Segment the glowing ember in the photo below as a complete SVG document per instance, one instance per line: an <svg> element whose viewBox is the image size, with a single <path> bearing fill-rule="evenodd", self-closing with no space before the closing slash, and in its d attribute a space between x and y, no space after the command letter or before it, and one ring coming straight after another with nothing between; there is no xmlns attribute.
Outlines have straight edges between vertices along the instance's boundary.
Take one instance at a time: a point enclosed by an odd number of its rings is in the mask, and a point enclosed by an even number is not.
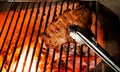
<svg viewBox="0 0 120 72"><path fill-rule="evenodd" d="M26 63L24 64L25 61L25 57L27 52L27 48L29 47L27 45L23 47L23 50L21 54L20 59L19 59L19 62L17 67L16 72L21 72L24 71L24 72L28 72L29 68L30 68L30 62L31 62L32 54L33 53L33 48L34 46L32 45L30 46L30 49L27 57ZM33 59L32 66L31 66L30 72L35 72L36 71L36 63L37 63L37 59L39 58L35 56ZM10 67L10 70L8 71L13 72L15 70L16 64L18 59L14 59L18 57L14 57ZM45 61L45 58L44 55L41 55L42 60L39 62L39 65L40 67L38 68L38 71L41 71L41 67L43 68L44 62ZM5 64L10 61L10 58L8 59L7 60L6 63L4 64L4 66L2 70L2 72L6 72L8 68L8 64ZM3 61L3 56L2 55L0 55L0 60L1 60L0 65L1 67L2 61ZM17 50L21 48L17 48ZM18 56L18 55L17 56ZM42 66L41 66L42 65ZM24 67L24 68L23 67ZM24 69L24 70L23 70Z"/></svg>
<svg viewBox="0 0 120 72"><path fill-rule="evenodd" d="M27 50L27 48L29 47L25 46L20 58L17 69L17 72L22 72L23 69L22 69L24 66L24 72L28 72L30 67L30 63L32 58L33 48L35 46L31 45L30 48L29 52L27 57L26 64L24 64L25 57ZM36 70L37 57L35 56L33 60L32 65L30 71L31 72L35 72ZM40 68L39 69L40 71Z"/></svg>

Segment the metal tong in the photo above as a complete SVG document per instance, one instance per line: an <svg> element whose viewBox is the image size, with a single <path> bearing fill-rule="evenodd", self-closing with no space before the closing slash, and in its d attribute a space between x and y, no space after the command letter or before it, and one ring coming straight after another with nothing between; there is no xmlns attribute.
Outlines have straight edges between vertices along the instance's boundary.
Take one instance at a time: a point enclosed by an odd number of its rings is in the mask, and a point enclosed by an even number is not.
<svg viewBox="0 0 120 72"><path fill-rule="evenodd" d="M90 29L89 28L87 29L82 28L79 26L75 25L71 25L70 27L69 25L70 36L74 39L76 39L74 40L80 44L85 44L90 48L98 55L104 60L102 61L104 61L113 69L117 72L120 72L120 68L119 67L115 62L111 56L108 54L110 53L108 53L99 45L95 39L94 35Z"/></svg>

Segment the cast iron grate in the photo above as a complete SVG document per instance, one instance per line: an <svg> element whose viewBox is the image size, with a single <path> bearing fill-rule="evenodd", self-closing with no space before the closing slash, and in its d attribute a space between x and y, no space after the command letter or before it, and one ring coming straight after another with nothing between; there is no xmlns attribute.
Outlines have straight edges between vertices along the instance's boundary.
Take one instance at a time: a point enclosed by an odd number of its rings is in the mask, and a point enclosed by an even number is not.
<svg viewBox="0 0 120 72"><path fill-rule="evenodd" d="M12 71L33 72L33 71L37 72L41 72L39 68L41 66L39 66L42 56L43 52L46 56L44 58L44 63L42 71L45 72L48 67L47 66L49 59L49 55L51 52L52 56L52 60L49 71L52 72L56 53L57 51L56 49L50 50L52 49L44 49L44 43L42 38L41 37L41 42L39 45L39 35L45 31L47 27L50 22L54 21L55 17L61 15L65 10L70 9L75 9L77 5L83 5L95 11L95 4L92 8L91 3L93 2L79 2L69 1L71 2L65 1L61 1L63 2L50 2L24 3L11 3L11 5L9 9L10 10L6 12L6 16L4 19L4 21L1 30L1 35L0 35L2 39L0 46L0 54L3 55L3 58L1 58L0 71L4 72L5 71L7 72ZM61 72L61 67L63 47L65 46L61 46L60 52L59 55L59 59L57 72ZM68 63L70 44L69 42L67 47L66 54L66 62L64 71L67 72L68 68ZM74 52L72 72L75 72L76 51L77 46L76 42L74 45ZM90 70L90 63L89 65L90 59L90 50L89 47L87 51L88 53L88 58L87 71L89 72ZM81 46L80 59L79 64L80 62L80 72L82 72L82 56L83 46ZM95 57L95 65L93 66L96 66L96 54ZM95 30L97 33L97 23L96 26L96 30ZM34 64L34 60L35 62L35 67ZM93 3L96 4L96 2ZM25 53L24 54L24 55L21 54ZM22 66L19 65L22 64ZM37 59L36 57L37 54ZM20 58L23 57L22 59Z"/></svg>

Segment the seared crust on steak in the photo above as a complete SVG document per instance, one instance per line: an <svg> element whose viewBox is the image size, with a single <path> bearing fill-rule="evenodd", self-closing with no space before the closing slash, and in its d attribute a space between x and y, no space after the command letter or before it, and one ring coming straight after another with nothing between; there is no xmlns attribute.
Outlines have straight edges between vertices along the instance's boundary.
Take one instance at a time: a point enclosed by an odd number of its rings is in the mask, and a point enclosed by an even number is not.
<svg viewBox="0 0 120 72"><path fill-rule="evenodd" d="M65 11L63 14L58 17L49 25L48 26L47 31L46 29L44 37L45 45L49 48L56 48L61 45L67 42L74 42L74 41L69 35L68 27L71 25L77 25L82 27L83 28L87 28L91 21L90 11L89 10L82 7L81 8L72 10Z"/></svg>

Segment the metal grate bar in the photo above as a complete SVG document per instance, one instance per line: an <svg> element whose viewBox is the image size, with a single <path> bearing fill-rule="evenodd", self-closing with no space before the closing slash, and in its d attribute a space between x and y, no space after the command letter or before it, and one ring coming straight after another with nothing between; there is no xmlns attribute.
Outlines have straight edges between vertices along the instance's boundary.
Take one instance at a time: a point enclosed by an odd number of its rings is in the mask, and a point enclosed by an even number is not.
<svg viewBox="0 0 120 72"><path fill-rule="evenodd" d="M82 72L82 59L83 55L82 57L83 53L83 45L81 45L80 50L80 58L81 56L80 61L80 72Z"/></svg>
<svg viewBox="0 0 120 72"><path fill-rule="evenodd" d="M52 2L50 2L48 13L46 20L46 22L44 30L45 31L47 27L48 22L50 15L50 13ZM49 48L48 48L46 53L46 57L44 65L44 71L42 72L45 72L46 69L48 56L49 52Z"/></svg>
<svg viewBox="0 0 120 72"><path fill-rule="evenodd" d="M55 6L54 15L52 21L54 21L56 14L56 10L58 1L57 3L56 1Z"/></svg>
<svg viewBox="0 0 120 72"><path fill-rule="evenodd" d="M76 52L77 46L75 42L74 51L74 55L73 59L74 57L73 62L73 67L72 72L75 72L75 68L76 60Z"/></svg>
<svg viewBox="0 0 120 72"><path fill-rule="evenodd" d="M88 48L88 62L87 66L88 66L87 68L88 72L90 71L89 67L90 67L90 48Z"/></svg>
<svg viewBox="0 0 120 72"><path fill-rule="evenodd" d="M56 49L54 49L52 57L51 69L50 72L52 72L53 68L54 59L55 57L55 53Z"/></svg>
<svg viewBox="0 0 120 72"><path fill-rule="evenodd" d="M48 47L46 54L45 63L44 64L44 68L43 72L45 72L47 63L47 60L49 52L49 48Z"/></svg>
<svg viewBox="0 0 120 72"><path fill-rule="evenodd" d="M69 1L67 1L67 8L68 10L69 2Z"/></svg>
<svg viewBox="0 0 120 72"><path fill-rule="evenodd" d="M83 5L83 2L85 1L80 2L82 1L79 1L79 5Z"/></svg>
<svg viewBox="0 0 120 72"><path fill-rule="evenodd" d="M36 68L36 72L38 71L38 68L41 57L42 50L44 41L43 40L42 38L42 43L40 49L40 51L38 57ZM43 18L46 6L46 2L45 1L43 8L42 17L40 21L40 29L41 31L42 21L43 23Z"/></svg>
<svg viewBox="0 0 120 72"><path fill-rule="evenodd" d="M63 46L61 46L60 54L59 59L58 68L58 72L60 72L61 61L63 49Z"/></svg>
<svg viewBox="0 0 120 72"><path fill-rule="evenodd" d="M15 45L13 49L14 49L12 55L10 62L10 64L8 66L8 72L11 66L11 62L12 63L15 52L17 48L18 43L22 30L24 22L27 12L29 3L27 3L26 11L25 12L24 17L22 21L22 24L19 31L17 39L15 43ZM23 5L23 4L22 3L22 5ZM20 10L21 10L21 9L20 8Z"/></svg>
<svg viewBox="0 0 120 72"><path fill-rule="evenodd" d="M68 63L69 51L70 43L68 43L67 51L66 58L65 70L65 72L67 72L68 67Z"/></svg>
<svg viewBox="0 0 120 72"><path fill-rule="evenodd" d="M2 64L2 66L0 70L1 71L2 71L4 64L7 58L7 55L9 51L11 44L15 31L19 18L21 11L22 10L20 10L15 24L11 38L8 46L7 51L5 54ZM21 8L19 9L22 9L22 5ZM16 6L16 8L17 8L17 7ZM12 22L12 21L11 20L11 22Z"/></svg>
<svg viewBox="0 0 120 72"><path fill-rule="evenodd" d="M36 13L35 16L36 16L34 22L33 29L32 30L32 34L30 36L30 40L28 45L27 52L25 56L24 63L23 62L24 65L22 69L22 71L26 70L24 69L26 64L27 59L29 51L30 51L30 47L32 40L35 28L36 24L36 21L38 17L37 16L39 15L37 15L39 11L39 8L38 8ZM36 4L34 3L33 3L34 5Z"/></svg>
<svg viewBox="0 0 120 72"><path fill-rule="evenodd" d="M62 9L64 1L62 1L60 11L59 15L63 14L62 13L62 11L63 7Z"/></svg>
<svg viewBox="0 0 120 72"><path fill-rule="evenodd" d="M25 31L25 33L22 44L19 55L18 56L18 60L16 64L15 71L17 70L19 61L20 61L20 57L22 53L25 41L26 37L27 37L27 33L29 28L32 15L34 7L34 5L33 3L32 9L30 13L29 21L28 21L27 25L26 29L27 28Z"/></svg>
<svg viewBox="0 0 120 72"><path fill-rule="evenodd" d="M35 45L33 49L34 49L32 54L32 58L30 63L29 72L31 71L32 64L35 53L36 48L37 44L40 31L39 28L40 30L40 25L39 27L37 35L37 38L35 42ZM37 13L38 15L40 11L39 10L41 3L39 3ZM35 21L35 23L36 23L36 22Z"/></svg>
<svg viewBox="0 0 120 72"><path fill-rule="evenodd" d="M7 21L9 13L10 13L11 7L15 4L12 3L10 6L10 7L7 13L6 17L4 21L4 23L1 29L0 36L0 38L3 31L5 25Z"/></svg>
<svg viewBox="0 0 120 72"><path fill-rule="evenodd" d="M60 72L61 64L62 54L63 50L63 46L61 46L59 59L58 66L58 72ZM61 15L63 10L63 5L64 1L62 1L60 5L61 5L59 15Z"/></svg>
<svg viewBox="0 0 120 72"><path fill-rule="evenodd" d="M42 41L40 49L40 52L38 56L37 64L36 67L36 71L34 72L38 72L38 68L41 56L43 43L44 43L43 38Z"/></svg>
<svg viewBox="0 0 120 72"><path fill-rule="evenodd" d="M73 0L73 4L72 8L73 10L75 6L74 5L74 0Z"/></svg>
<svg viewBox="0 0 120 72"><path fill-rule="evenodd" d="M47 27L49 18L50 16L50 14L52 2L50 2L48 14L46 20L46 22L44 30L45 31Z"/></svg>
<svg viewBox="0 0 120 72"><path fill-rule="evenodd" d="M66 72L67 72L68 66L68 61L69 53L70 43L68 43L67 51L66 58L65 71ZM69 3L67 0L67 5L66 9L68 9Z"/></svg>
<svg viewBox="0 0 120 72"><path fill-rule="evenodd" d="M75 72L75 68L76 58L76 52L77 46L75 42L74 51L74 55L73 59L74 57L73 62L73 67L72 72ZM72 9L74 9L74 0L73 1Z"/></svg>
<svg viewBox="0 0 120 72"><path fill-rule="evenodd" d="M50 72L52 72L53 68L54 59L55 57L55 53L56 49L54 49L53 52L52 59L51 68ZM57 4L59 2L55 2L55 8L53 17L52 22L54 20L56 16L56 12Z"/></svg>
<svg viewBox="0 0 120 72"><path fill-rule="evenodd" d="M17 8L17 4L15 4L15 8L10 22L8 27L7 32L5 36L4 40L1 47L0 52L0 54L4 46L7 36L8 36L9 30L11 26L14 16L15 13Z"/></svg>

